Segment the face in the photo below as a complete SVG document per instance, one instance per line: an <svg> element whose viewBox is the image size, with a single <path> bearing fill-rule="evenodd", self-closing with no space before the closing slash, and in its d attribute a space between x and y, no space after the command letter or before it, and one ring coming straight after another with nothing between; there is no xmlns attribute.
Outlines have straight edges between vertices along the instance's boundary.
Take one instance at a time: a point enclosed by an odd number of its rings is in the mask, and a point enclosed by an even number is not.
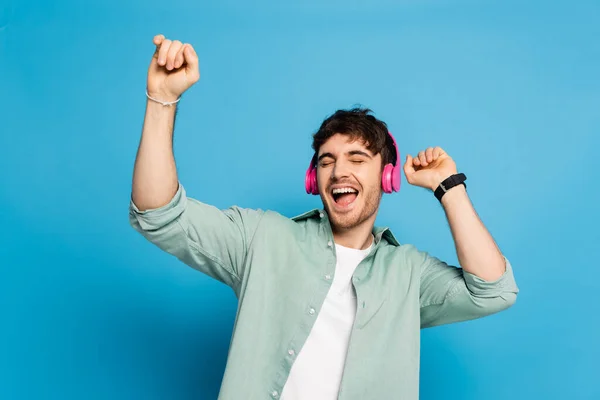
<svg viewBox="0 0 600 400"><path fill-rule="evenodd" d="M366 148L360 140L351 141L349 136L337 133L321 146L318 153L317 170L317 179L320 195L334 230L348 230L366 223L374 223L377 211L382 195L381 183L382 163L380 154L374 155Z"/></svg>

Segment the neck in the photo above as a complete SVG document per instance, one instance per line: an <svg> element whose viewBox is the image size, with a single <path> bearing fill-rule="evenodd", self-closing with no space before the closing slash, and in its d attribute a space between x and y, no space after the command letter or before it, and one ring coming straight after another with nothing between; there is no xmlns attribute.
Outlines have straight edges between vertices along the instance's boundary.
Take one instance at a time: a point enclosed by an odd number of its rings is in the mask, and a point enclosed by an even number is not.
<svg viewBox="0 0 600 400"><path fill-rule="evenodd" d="M373 240L372 232L374 224L372 221L365 221L365 223L355 227L347 229L334 229L333 234L334 240L336 244L346 247L351 248L364 250L370 246Z"/></svg>

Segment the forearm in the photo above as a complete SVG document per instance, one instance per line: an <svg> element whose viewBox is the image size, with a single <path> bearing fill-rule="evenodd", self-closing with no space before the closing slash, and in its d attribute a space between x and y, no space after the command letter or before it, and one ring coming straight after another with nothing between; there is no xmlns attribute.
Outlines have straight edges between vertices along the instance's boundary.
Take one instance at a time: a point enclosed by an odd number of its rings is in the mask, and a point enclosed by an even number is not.
<svg viewBox="0 0 600 400"><path fill-rule="evenodd" d="M442 204L446 214L454 240L460 266L466 271L488 281L493 281L501 277L505 271L505 260L491 235L482 222L476 212L463 185L460 185L449 190L442 198Z"/></svg>
<svg viewBox="0 0 600 400"><path fill-rule="evenodd" d="M178 180L173 150L173 132L176 110L176 106L164 106L148 99L146 106L146 110L141 138L134 166L132 189L132 200L141 211L160 207L168 203L177 192Z"/></svg>

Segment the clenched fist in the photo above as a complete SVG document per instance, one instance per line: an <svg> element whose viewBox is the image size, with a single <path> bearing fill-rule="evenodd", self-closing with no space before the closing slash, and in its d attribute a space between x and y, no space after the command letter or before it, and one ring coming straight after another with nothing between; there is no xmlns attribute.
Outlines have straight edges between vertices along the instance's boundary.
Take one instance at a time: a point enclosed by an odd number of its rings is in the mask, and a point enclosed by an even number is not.
<svg viewBox="0 0 600 400"><path fill-rule="evenodd" d="M156 35L153 40L156 49L151 61L148 72L147 84L147 88L149 95L162 101L175 101L189 88L198 81L200 77L198 57L192 46L188 43L184 44L180 41L166 39L164 35Z"/></svg>
<svg viewBox="0 0 600 400"><path fill-rule="evenodd" d="M404 171L408 182L413 185L435 190L443 180L457 173L456 165L452 158L439 147L429 147L424 151L420 151L414 159L411 155L407 155L406 161L404 167Z"/></svg>

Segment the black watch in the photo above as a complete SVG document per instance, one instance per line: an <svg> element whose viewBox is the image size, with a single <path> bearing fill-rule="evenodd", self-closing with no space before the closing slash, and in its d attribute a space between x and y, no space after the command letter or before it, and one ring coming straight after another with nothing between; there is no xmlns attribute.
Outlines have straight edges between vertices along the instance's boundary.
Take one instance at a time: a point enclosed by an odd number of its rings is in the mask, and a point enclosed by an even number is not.
<svg viewBox="0 0 600 400"><path fill-rule="evenodd" d="M461 184L466 187L465 181L466 177L464 173L460 173L451 176L441 182L434 192L435 197L441 202L442 197L446 192L452 188Z"/></svg>

